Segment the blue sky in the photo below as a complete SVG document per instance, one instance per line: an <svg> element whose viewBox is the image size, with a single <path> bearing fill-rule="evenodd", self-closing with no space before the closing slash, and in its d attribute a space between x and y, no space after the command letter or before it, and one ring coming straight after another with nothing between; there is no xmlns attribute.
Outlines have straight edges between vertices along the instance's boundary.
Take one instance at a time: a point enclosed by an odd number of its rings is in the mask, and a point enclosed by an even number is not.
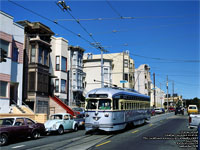
<svg viewBox="0 0 200 150"><path fill-rule="evenodd" d="M81 25L90 33L92 33L94 39L107 49L110 53L121 52L124 50L129 50L131 56L135 61L136 68L141 64L148 64L151 68L151 75L155 72L156 78L156 85L166 91L166 80L167 74L169 79L169 93L172 93L172 83L174 80L174 91L185 98L189 98L200 97L200 67L199 63L200 58L199 39L199 1L114 1L65 1L72 11L70 12L76 19L88 19L103 18L103 20L88 20L86 21L80 20ZM68 40L70 45L78 45L84 48L88 52L99 54L100 51L91 47L89 43L90 42L94 42L86 32L74 21L58 21L59 24L65 27L65 30L52 22L28 11L6 0L1 0L0 9L14 17L14 21L27 20L35 22L38 21L48 26L57 36L61 36ZM63 12L56 4L56 1L52 0L37 1L26 1L14 0L14 2L47 18L53 21L60 19L72 19L68 12ZM115 18L119 18L119 16L128 17L134 17L134 19L113 19ZM78 34L79 34L89 41L87 42L74 34ZM110 20L104 20L104 18L114 18ZM66 30L73 31L74 35ZM199 60L194 62L190 60Z"/></svg>

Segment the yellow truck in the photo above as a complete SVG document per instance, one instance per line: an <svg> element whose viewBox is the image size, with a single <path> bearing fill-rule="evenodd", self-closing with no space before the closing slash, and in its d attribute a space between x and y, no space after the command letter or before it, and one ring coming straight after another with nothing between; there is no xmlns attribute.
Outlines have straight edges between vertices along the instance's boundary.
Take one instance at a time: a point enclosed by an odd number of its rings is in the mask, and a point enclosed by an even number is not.
<svg viewBox="0 0 200 150"><path fill-rule="evenodd" d="M193 114L198 114L198 107L195 105L189 105L187 110L188 114L188 115Z"/></svg>

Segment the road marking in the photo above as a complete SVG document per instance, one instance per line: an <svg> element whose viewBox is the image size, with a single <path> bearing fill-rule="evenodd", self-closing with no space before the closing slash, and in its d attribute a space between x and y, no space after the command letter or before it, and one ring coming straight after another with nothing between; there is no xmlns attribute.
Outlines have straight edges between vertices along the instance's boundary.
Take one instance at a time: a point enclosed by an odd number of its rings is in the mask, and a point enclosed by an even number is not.
<svg viewBox="0 0 200 150"><path fill-rule="evenodd" d="M140 130L136 130L131 133L135 133L139 131Z"/></svg>
<svg viewBox="0 0 200 150"><path fill-rule="evenodd" d="M153 124L150 124L149 127L153 126Z"/></svg>
<svg viewBox="0 0 200 150"><path fill-rule="evenodd" d="M95 146L98 147L111 142L112 141L109 141L102 143L98 145Z"/></svg>
<svg viewBox="0 0 200 150"><path fill-rule="evenodd" d="M20 146L11 147L14 149L24 147L26 145L18 145Z"/></svg>

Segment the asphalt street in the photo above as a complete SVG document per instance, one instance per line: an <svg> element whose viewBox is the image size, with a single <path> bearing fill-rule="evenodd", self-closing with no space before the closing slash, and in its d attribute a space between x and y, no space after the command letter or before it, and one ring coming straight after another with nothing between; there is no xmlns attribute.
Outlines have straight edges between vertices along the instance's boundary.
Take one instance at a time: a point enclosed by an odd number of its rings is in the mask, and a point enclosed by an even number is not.
<svg viewBox="0 0 200 150"><path fill-rule="evenodd" d="M184 116L180 115L174 115L174 113L167 113L165 114L157 115L152 117L150 121L144 125L133 127L128 128L122 131L109 133L101 132L94 132L90 134L85 135L85 130L80 130L77 132L66 132L65 134L61 135L52 134L47 136L42 136L39 140L23 139L19 140L17 139L6 146L0 147L1 150L13 150L11 149L20 150L67 150L123 150L152 150L150 149L159 150L176 150L181 149L183 150L188 149L195 150L195 148L191 145L191 141L185 148L182 143L189 140L180 140L180 137L188 138L184 135L187 132L191 133L197 131L194 129L187 129L188 121L188 117L186 113Z"/></svg>

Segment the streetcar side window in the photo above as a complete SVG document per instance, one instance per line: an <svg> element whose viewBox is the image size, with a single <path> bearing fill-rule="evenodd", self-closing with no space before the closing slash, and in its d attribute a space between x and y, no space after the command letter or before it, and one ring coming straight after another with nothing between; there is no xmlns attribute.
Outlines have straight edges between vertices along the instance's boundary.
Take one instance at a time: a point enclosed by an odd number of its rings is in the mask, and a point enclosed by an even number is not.
<svg viewBox="0 0 200 150"><path fill-rule="evenodd" d="M118 110L119 108L119 99L113 99L113 110Z"/></svg>
<svg viewBox="0 0 200 150"><path fill-rule="evenodd" d="M124 108L123 102L121 102L121 110L125 109Z"/></svg>

